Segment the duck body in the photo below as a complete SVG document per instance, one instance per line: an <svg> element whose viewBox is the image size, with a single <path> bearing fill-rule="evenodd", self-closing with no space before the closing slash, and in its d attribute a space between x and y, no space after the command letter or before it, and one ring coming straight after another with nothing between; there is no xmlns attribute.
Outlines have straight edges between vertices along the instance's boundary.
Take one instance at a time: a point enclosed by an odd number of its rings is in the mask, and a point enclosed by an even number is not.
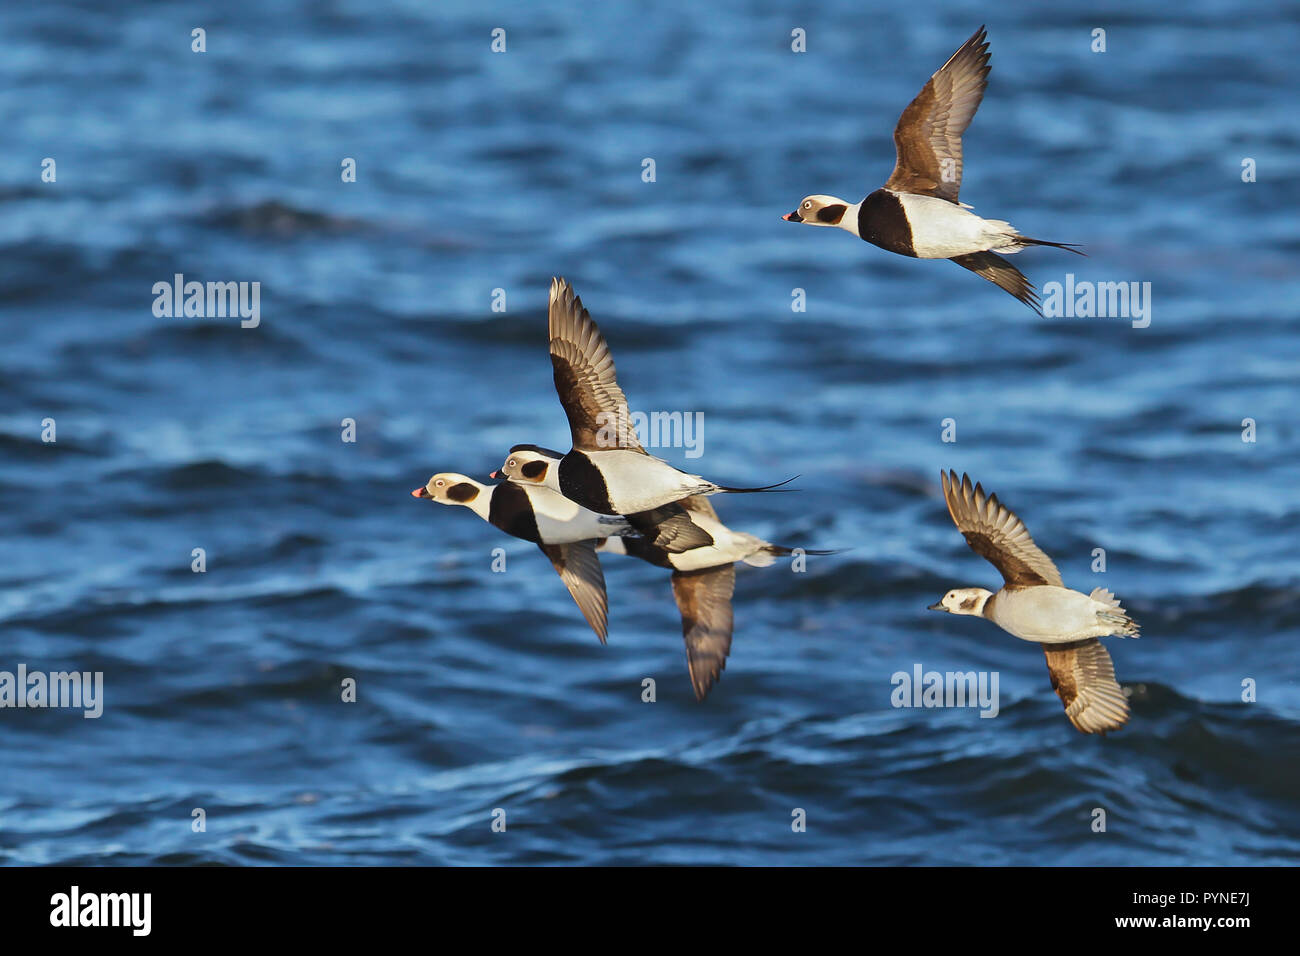
<svg viewBox="0 0 1300 956"><path fill-rule="evenodd" d="M562 544L634 533L631 524L624 517L597 513L562 495L542 486L526 486L508 482L493 487L487 521L510 535L539 544Z"/></svg>
<svg viewBox="0 0 1300 956"><path fill-rule="evenodd" d="M734 531L712 516L693 509L692 520L712 537L714 544L681 552L670 552L642 537L628 536L609 540L598 546L597 551L629 555L659 566L680 571L693 571L727 565L740 561L756 567L765 567L774 563L776 555L790 552L753 535Z"/></svg>
<svg viewBox="0 0 1300 956"><path fill-rule="evenodd" d="M1136 627L1116 605L1099 597L1110 594L1100 587L1090 595L1068 588L1046 585L1034 587L998 590L985 604L983 616L1010 634L1023 640L1043 644L1063 644L1095 637L1112 636L1136 636Z"/></svg>
<svg viewBox="0 0 1300 956"><path fill-rule="evenodd" d="M722 490L719 486L698 476L682 472L663 460L636 450L614 448L605 450L574 450L562 457L554 478L554 490L586 508L607 515L627 515L645 512L696 494L708 495Z"/></svg>
<svg viewBox="0 0 1300 956"><path fill-rule="evenodd" d="M983 219L970 211L969 207L933 197L897 192L882 188L872 193L859 204L856 216L846 213L845 222L853 222L860 238L890 252L915 258L941 259L987 251L1014 253L1022 248L1014 228L1005 221Z"/></svg>

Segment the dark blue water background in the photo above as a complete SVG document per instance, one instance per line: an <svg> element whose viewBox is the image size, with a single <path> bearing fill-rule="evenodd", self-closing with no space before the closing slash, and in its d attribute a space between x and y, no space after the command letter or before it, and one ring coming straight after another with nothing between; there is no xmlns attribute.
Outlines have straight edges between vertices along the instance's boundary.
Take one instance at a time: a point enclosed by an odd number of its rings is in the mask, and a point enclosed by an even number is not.
<svg viewBox="0 0 1300 956"><path fill-rule="evenodd" d="M1295 73L1300 21L1295 4L1212 1L1004 6L659 2L652 4L355 3L5 4L0 99L7 129L0 161L0 668L103 671L105 714L0 709L0 860L11 863L1274 863L1300 860L1300 430L1297 426L1300 130ZM664 456L730 483L762 483L801 473L797 492L720 500L724 520L780 543L852 549L807 568L741 569L730 667L705 704L693 701L666 574L625 559L608 559L611 641L599 647L541 554L463 512L412 500L408 491L438 470L484 477L519 440L568 447L545 350L545 291L553 273L570 277L605 329L634 407L704 413L704 457ZM967 137L963 199L1033 235L1084 243L1090 259L1035 249L1016 257L1030 278L1150 281L1154 300L1149 329L1118 319L1043 319L954 265L894 258L838 232L790 226L778 218L811 191L859 198L890 173L892 123L929 74L983 21L992 37L992 84ZM1075 733L1048 684L1041 653L984 623L925 612L948 587L998 583L950 525L936 481L943 467L967 470L1014 506L1075 588L1111 587L1145 627L1141 640L1108 642L1135 711L1127 729L1104 740ZM917 665L1000 673L1001 714L891 708L891 674ZM173 277L261 283L261 320L154 317L152 284ZM190 52L192 28L206 28L208 53ZM494 547L506 548L508 572L489 572ZM808 53L790 52L793 28L807 30ZM40 182L42 158L57 160L57 183ZM357 183L340 182L343 157L357 160ZM1258 183L1241 182L1243 158L1257 160ZM640 701L644 677L657 679L657 703ZM339 702L347 677L358 681L358 703ZM1107 29L1107 53L1090 51L1095 27ZM492 809L506 810L507 832L490 832ZM506 53L489 50L494 27L506 29Z"/></svg>

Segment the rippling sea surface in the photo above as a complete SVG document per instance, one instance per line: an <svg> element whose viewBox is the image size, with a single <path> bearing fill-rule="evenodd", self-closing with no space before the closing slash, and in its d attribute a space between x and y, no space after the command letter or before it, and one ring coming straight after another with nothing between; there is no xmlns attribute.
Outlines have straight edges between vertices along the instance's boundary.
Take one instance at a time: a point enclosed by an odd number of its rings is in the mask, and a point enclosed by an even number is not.
<svg viewBox="0 0 1300 956"><path fill-rule="evenodd" d="M1016 9L950 1L921 17L908 5L725 3L704 14L697 4L272 3L5 5L0 97L7 123L0 178L0 669L102 671L103 717L68 710L0 709L0 861L11 863L440 864L1268 864L1300 861L1300 340L1297 336L1300 150L1294 62L1300 19L1293 3L1067 4ZM542 554L463 511L413 500L408 492L438 470L485 478L516 441L569 447L546 353L545 296L551 275L570 277L606 333L634 408L703 413L703 457L661 449L673 463L737 485L799 476L796 492L720 499L723 520L779 543L845 551L738 573L732 659L706 703L693 700L666 571L615 557L605 561L611 605L609 646L598 645ZM993 47L991 86L965 140L964 201L1035 236L1083 243L1089 259L1038 248L1015 257L1032 281L1150 281L1152 320L1040 317L956 266L894 257L836 231L791 226L778 218L809 192L860 198L890 174L894 120L929 75L984 21ZM940 468L968 471L1016 509L1074 587L1110 587L1143 625L1142 639L1107 641L1134 712L1128 727L1104 739L1077 734L1049 686L1041 652L984 622L925 612L949 587L999 583L952 526L938 490ZM998 672L1001 712L891 707L891 674L923 669ZM260 320L154 316L154 282L260 281ZM807 53L790 51L792 29L807 30ZM193 28L205 28L207 53L191 52Z"/></svg>

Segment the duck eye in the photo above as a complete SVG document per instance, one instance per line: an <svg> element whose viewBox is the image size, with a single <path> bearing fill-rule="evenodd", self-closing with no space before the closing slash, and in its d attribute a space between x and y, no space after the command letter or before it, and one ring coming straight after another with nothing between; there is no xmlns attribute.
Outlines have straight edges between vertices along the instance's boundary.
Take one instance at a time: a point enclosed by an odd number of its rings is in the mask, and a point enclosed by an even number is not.
<svg viewBox="0 0 1300 956"><path fill-rule="evenodd" d="M435 482L435 486L437 487L441 487L445 484L445 480L439 480Z"/></svg>
<svg viewBox="0 0 1300 956"><path fill-rule="evenodd" d="M507 463L507 467L515 467L516 463L514 459L510 459Z"/></svg>
<svg viewBox="0 0 1300 956"><path fill-rule="evenodd" d="M803 207L806 209L810 209L812 206L812 202L809 200L804 202Z"/></svg>

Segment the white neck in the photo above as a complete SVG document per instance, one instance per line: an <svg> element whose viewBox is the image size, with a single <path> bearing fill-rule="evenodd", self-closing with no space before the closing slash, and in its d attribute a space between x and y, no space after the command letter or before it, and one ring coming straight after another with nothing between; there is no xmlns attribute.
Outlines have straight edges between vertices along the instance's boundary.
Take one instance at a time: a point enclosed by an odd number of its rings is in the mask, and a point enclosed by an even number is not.
<svg viewBox="0 0 1300 956"><path fill-rule="evenodd" d="M480 492L473 500L462 505L468 508L485 520L488 520L494 486L483 485L469 478L468 482L479 488Z"/></svg>
<svg viewBox="0 0 1300 956"><path fill-rule="evenodd" d="M858 203L848 204L845 213L837 227L846 231L861 239L858 226L861 202Z"/></svg>

